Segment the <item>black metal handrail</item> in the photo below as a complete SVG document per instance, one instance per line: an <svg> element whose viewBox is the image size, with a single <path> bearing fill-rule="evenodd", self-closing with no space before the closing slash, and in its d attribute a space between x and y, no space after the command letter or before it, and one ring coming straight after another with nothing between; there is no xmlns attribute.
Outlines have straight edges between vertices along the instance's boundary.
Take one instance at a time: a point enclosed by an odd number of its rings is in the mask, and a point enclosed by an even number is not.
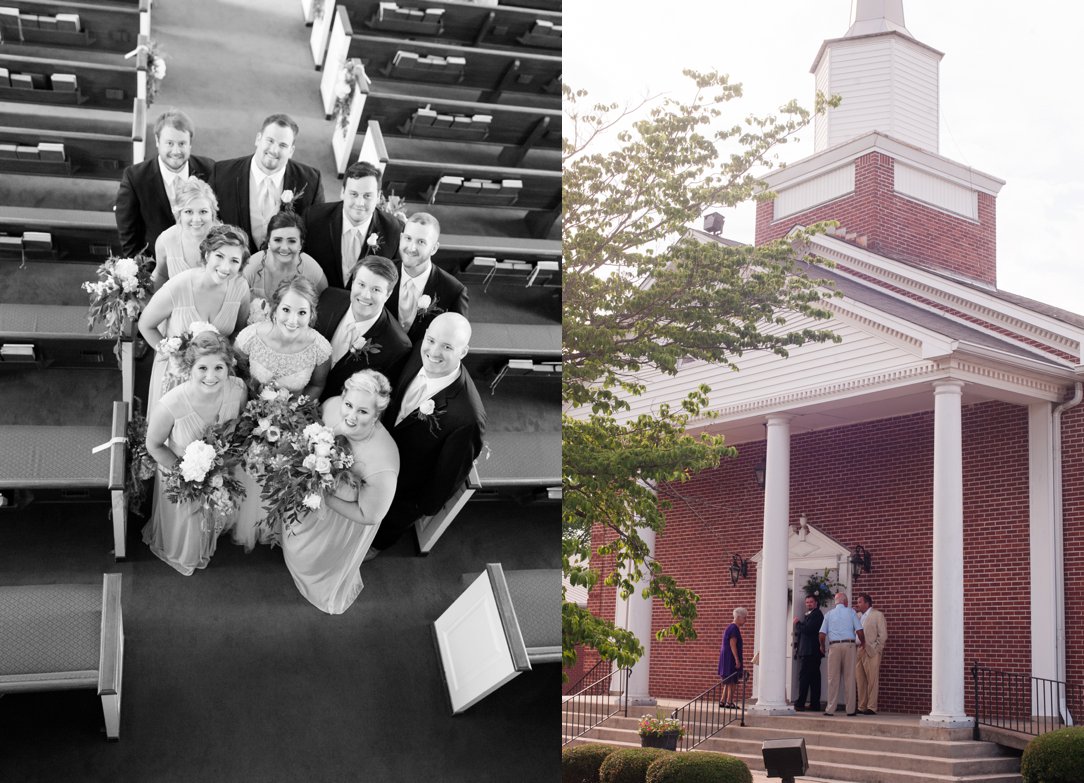
<svg viewBox="0 0 1084 783"><path fill-rule="evenodd" d="M679 750L691 750L717 734L732 723L739 722L740 726L745 726L746 685L749 679L748 673L744 672L740 683L741 695L740 703L730 708L722 704L721 697L725 685L721 680L700 694L683 706L673 710L672 717L677 718L685 729L685 734L679 741Z"/></svg>
<svg viewBox="0 0 1084 783"><path fill-rule="evenodd" d="M1073 714L1079 716L1084 708L1084 686L1068 684L1062 681L990 669L973 662L971 669L974 691L975 723L973 733L975 740L979 739L980 724L1034 736L1073 724Z"/></svg>
<svg viewBox="0 0 1084 783"><path fill-rule="evenodd" d="M575 692L563 697L562 745L566 745L602 723L623 709L625 718L628 716L628 689L631 667L611 669L611 661L601 660L578 681L589 683ZM611 684L614 677L624 674L623 697L619 699L611 699Z"/></svg>

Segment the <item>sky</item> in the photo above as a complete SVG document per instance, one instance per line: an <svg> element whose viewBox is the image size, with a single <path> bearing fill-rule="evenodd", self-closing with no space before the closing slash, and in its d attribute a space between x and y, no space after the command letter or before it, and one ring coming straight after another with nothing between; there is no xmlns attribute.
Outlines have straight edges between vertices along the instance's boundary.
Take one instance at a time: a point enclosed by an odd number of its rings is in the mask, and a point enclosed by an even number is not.
<svg viewBox="0 0 1084 783"><path fill-rule="evenodd" d="M1081 76L1079 31L1084 21L1084 7L1058 0L903 0L906 26L914 38L944 53L940 66L940 155L1006 181L997 199L998 287L1078 313L1084 313L1084 248L1079 235L1084 219L1084 102L1077 98ZM646 96L664 93L678 99L692 97L691 82L681 73L684 68L721 71L743 85L744 97L735 102L737 117L771 112L792 99L811 109L815 84L810 69L823 39L842 37L850 25L853 0L670 0L664 3L639 0L571 0L563 5L564 81L575 89L587 89L593 100L634 104ZM725 237L745 242L754 241L754 206L747 204L727 212ZM794 162L813 154L812 126L796 142L781 149L783 161Z"/></svg>

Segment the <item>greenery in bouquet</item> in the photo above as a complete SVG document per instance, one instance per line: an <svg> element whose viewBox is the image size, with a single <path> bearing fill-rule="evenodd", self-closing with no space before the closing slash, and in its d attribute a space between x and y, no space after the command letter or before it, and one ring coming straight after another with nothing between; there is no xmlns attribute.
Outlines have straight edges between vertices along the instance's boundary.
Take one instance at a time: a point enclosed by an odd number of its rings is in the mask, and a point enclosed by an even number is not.
<svg viewBox="0 0 1084 783"><path fill-rule="evenodd" d="M337 121L340 131L344 133L348 130L355 88L359 78L368 81L363 65L359 59L349 59L344 63L335 87L335 101L333 109L333 114Z"/></svg>
<svg viewBox="0 0 1084 783"><path fill-rule="evenodd" d="M341 484L347 484L357 489L357 481L349 471L354 461L350 445L342 435L336 436L330 428L318 421L307 425L300 433L278 438L280 445L267 462L261 495L269 512L263 523L273 529L288 530L299 521L302 514L320 510L324 504L324 495L334 492Z"/></svg>
<svg viewBox="0 0 1084 783"><path fill-rule="evenodd" d="M307 426L320 421L319 403L304 395L293 394L286 389L267 386L253 399L248 402L235 428L234 437L245 470L255 477L263 477L272 458L280 454L292 455L294 450L293 441L300 437Z"/></svg>
<svg viewBox="0 0 1084 783"><path fill-rule="evenodd" d="M667 717L660 711L653 715L643 715L638 725L638 732L641 737L654 736L660 736L673 732L677 732L679 737L684 737L685 730L678 718Z"/></svg>
<svg viewBox="0 0 1084 783"><path fill-rule="evenodd" d="M825 568L823 573L812 573L803 587L805 596L814 598L822 608L833 598L835 593L845 587L833 577L831 568Z"/></svg>
<svg viewBox="0 0 1084 783"><path fill-rule="evenodd" d="M203 530L222 529L228 516L235 512L246 491L233 471L240 461L236 445L232 438L232 422L209 426L203 436L188 445L178 465L164 476L164 487L167 498L174 503L188 502L197 504L203 512Z"/></svg>
<svg viewBox="0 0 1084 783"><path fill-rule="evenodd" d="M99 324L105 325L101 338L115 340L114 351L119 360L121 353L121 339L130 332L131 325L139 316L153 292L151 278L154 265L154 260L141 254L131 257L119 258L111 254L96 270L97 280L84 282L81 287L91 296L88 314L88 328L92 329Z"/></svg>
<svg viewBox="0 0 1084 783"><path fill-rule="evenodd" d="M211 323L203 321L195 321L180 335L162 339L155 350L159 355L168 358L167 374L180 381L187 379L188 375L182 364L182 359L188 347L195 335L208 331L220 334L219 330Z"/></svg>
<svg viewBox="0 0 1084 783"><path fill-rule="evenodd" d="M390 196L381 193L377 208L389 216L397 220L401 227L405 227L407 221L407 217L405 209L406 205L405 199L397 195L393 192Z"/></svg>
<svg viewBox="0 0 1084 783"><path fill-rule="evenodd" d="M138 410L128 423L126 431L129 460L129 468L127 472L125 493L129 510L134 513L140 513L146 494L145 481L155 476L157 464L146 448L147 419Z"/></svg>
<svg viewBox="0 0 1084 783"><path fill-rule="evenodd" d="M146 106L151 106L155 101L162 82L166 74L166 62L157 42L152 39L147 47L147 75Z"/></svg>

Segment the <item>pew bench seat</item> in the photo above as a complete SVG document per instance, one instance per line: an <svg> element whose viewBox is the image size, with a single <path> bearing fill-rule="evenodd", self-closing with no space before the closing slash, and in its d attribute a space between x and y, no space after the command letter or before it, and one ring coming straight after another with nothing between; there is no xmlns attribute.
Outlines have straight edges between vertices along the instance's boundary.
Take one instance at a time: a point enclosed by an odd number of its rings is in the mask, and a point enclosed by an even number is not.
<svg viewBox="0 0 1084 783"><path fill-rule="evenodd" d="M95 689L102 702L106 734L110 740L119 740L123 661L123 628L121 602L121 574L104 574L102 585L66 585L0 586L0 694L75 689Z"/></svg>

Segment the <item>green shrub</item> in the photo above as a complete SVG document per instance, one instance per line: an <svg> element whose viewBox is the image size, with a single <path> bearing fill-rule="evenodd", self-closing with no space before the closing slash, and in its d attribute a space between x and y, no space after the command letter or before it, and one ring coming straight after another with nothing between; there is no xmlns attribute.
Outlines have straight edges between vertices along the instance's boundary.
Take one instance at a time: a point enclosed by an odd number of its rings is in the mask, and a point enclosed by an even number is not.
<svg viewBox="0 0 1084 783"><path fill-rule="evenodd" d="M651 763L662 756L673 755L674 752L658 748L626 748L616 750L605 758L599 770L599 783L645 783L647 770Z"/></svg>
<svg viewBox="0 0 1084 783"><path fill-rule="evenodd" d="M1023 753L1021 767L1021 772L1024 783L1084 783L1084 727L1077 726L1064 728L1038 736L1029 742Z"/></svg>
<svg viewBox="0 0 1084 783"><path fill-rule="evenodd" d="M723 754L701 752L672 753L652 762L648 769L645 783L752 783L752 777L747 765L737 758Z"/></svg>
<svg viewBox="0 0 1084 783"><path fill-rule="evenodd" d="M573 746L567 746L562 749L562 783L599 783L599 770L605 758L615 751L615 747L602 744L593 743Z"/></svg>

